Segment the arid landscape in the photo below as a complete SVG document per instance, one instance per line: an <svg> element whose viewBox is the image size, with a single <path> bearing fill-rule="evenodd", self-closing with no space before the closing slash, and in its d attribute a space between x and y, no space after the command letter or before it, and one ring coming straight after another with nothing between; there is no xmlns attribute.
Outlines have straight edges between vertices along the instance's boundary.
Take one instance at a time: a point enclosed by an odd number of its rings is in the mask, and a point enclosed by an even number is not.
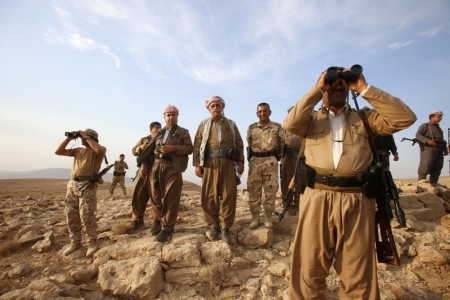
<svg viewBox="0 0 450 300"><path fill-rule="evenodd" d="M91 258L85 258L85 247L66 257L62 253L69 241L64 211L64 199L67 179L5 179L0 181L0 299L288 299L288 289L291 249L298 217L288 215L280 223L277 216L273 216L274 228L270 230L261 226L254 230L249 230L250 215L246 193L239 193L236 221L232 229L232 244L228 245L220 240L209 242L205 235L207 228L203 221L200 200L200 187L186 181L184 185L178 221L172 240L163 244L156 242L150 231L151 225L148 217L144 228L134 231L129 228L131 197L124 198L117 188L114 199L110 199L107 192L108 182L100 186L98 193L98 209L97 213L100 250ZM399 228L396 220L392 221L393 230L401 260L401 267L378 264L378 276L382 299L450 299L450 190L417 183L415 179L404 179L395 181L401 191L400 200L407 217L407 228ZM338 299L338 278L331 268L326 295L327 299ZM450 187L450 178L444 177L440 182ZM128 194L133 193L130 186ZM282 202L278 195L277 202Z"/></svg>

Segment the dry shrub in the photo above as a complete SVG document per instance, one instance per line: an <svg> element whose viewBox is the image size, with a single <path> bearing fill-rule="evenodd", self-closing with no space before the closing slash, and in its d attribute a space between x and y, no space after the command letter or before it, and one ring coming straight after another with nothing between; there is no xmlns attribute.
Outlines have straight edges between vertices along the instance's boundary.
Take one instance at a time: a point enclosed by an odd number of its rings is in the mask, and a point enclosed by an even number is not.
<svg viewBox="0 0 450 300"><path fill-rule="evenodd" d="M12 250L17 248L19 246L17 242L12 240L8 240L3 242L0 244L0 257L5 257L10 254Z"/></svg>
<svg viewBox="0 0 450 300"><path fill-rule="evenodd" d="M134 228L133 227L130 223L120 223L112 227L112 232L117 235L125 234L128 233L132 232Z"/></svg>
<svg viewBox="0 0 450 300"><path fill-rule="evenodd" d="M218 262L211 265L207 266L200 276L201 278L202 286L200 292L202 296L208 299L212 299L218 297L220 293L221 288L223 287L223 283L227 280L227 275L229 272L229 268L228 264L222 262Z"/></svg>

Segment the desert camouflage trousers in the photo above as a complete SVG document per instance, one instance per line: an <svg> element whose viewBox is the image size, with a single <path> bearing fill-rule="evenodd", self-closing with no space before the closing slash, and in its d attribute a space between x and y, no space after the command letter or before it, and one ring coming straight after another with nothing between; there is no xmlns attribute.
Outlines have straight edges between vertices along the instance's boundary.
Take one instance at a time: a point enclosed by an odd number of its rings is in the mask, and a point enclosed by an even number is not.
<svg viewBox="0 0 450 300"><path fill-rule="evenodd" d="M256 157L252 157L249 163L249 173L247 181L247 188L249 196L249 204L251 212L259 212L262 204L264 210L270 212L274 212L275 208L275 202L276 194L279 188L278 179L278 163L275 157L271 156L271 157L260 158ZM262 199L262 190L264 190L264 202Z"/></svg>
<svg viewBox="0 0 450 300"><path fill-rule="evenodd" d="M119 184L122 190L124 196L128 195L127 194L125 184L125 176L113 176L111 184L109 190L109 192L112 196L114 192L114 190L117 184Z"/></svg>
<svg viewBox="0 0 450 300"><path fill-rule="evenodd" d="M81 230L82 232L82 225L85 229L88 243L97 241L97 221L95 215L97 207L97 195L96 197L97 188L96 184L93 184L95 187L85 190L82 197L78 197L79 187L86 183L86 181L81 182L77 182L73 180L70 180L67 186L67 192L65 200L65 210L71 242L80 242L82 238Z"/></svg>

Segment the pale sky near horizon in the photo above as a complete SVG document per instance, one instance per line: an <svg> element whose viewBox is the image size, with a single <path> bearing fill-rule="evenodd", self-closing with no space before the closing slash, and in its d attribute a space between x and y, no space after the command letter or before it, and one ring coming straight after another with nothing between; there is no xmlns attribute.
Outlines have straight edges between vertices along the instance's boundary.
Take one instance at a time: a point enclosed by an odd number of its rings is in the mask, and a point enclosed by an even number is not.
<svg viewBox="0 0 450 300"><path fill-rule="evenodd" d="M169 103L180 109L179 125L188 129L193 138L200 122L210 115L203 104L210 95L220 95L226 102L225 115L235 121L244 140L249 125L257 120L256 107L261 101L271 104L273 121L282 122L289 108L314 85L322 71L333 65L348 67L354 64L363 65L366 81L400 98L415 111L418 121L409 128L394 135L400 157L398 162L390 162L394 178L415 178L419 162L419 147L400 141L402 137L413 138L419 125L428 121L428 111L444 110L444 118L441 123L446 139L450 122L448 107L450 58L450 1L388 0L372 1L306 1L302 0L228 1L159 1L131 0L127 1L85 0L0 0L0 138L2 142L0 171L25 171L49 168L71 168L73 159L55 155L54 151L63 140L65 131L93 128L99 133L100 144L106 146L108 161L114 161L123 152L130 167L128 175L133 175L136 170L135 157L131 155L131 149L140 138L148 134L148 126L153 120L163 123L162 110ZM200 184L190 161L184 179ZM442 176L449 176L449 162L446 156ZM358 97L360 108L368 103Z"/></svg>

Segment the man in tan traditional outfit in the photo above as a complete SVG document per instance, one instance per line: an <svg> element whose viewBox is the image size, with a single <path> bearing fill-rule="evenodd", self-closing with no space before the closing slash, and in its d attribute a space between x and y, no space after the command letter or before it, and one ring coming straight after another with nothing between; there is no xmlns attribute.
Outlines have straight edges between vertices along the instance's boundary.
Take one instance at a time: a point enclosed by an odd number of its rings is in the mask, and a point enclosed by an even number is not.
<svg viewBox="0 0 450 300"><path fill-rule="evenodd" d="M86 257L90 257L98 250L97 231L97 221L95 215L97 207L97 183L93 183L88 189L81 192L80 189L87 184L98 173L107 149L98 143L98 133L91 129L85 129L84 131L80 130L78 134L82 141L82 144L85 148L80 147L76 148L66 148L70 141L77 138L76 136L67 136L54 153L58 155L75 157L71 173L71 178L67 186L67 192L65 200L66 209L65 209L71 242L68 248L63 251L64 255L68 255L81 247L82 233L82 225L85 229L87 238L87 248Z"/></svg>
<svg viewBox="0 0 450 300"><path fill-rule="evenodd" d="M141 154L139 160L142 164L139 175L144 177L148 175L148 170L151 166L150 178L151 192L151 200L156 211L157 217L151 230L152 234L155 235L158 242L164 242L170 239L176 222L183 183L182 173L186 170L188 162L188 156L193 152L193 145L188 130L177 125L178 123L179 110L174 105L167 105L164 109L163 114L166 125L154 138L154 143L150 143L146 149ZM153 165L150 164L152 154L154 157L154 161Z"/></svg>
<svg viewBox="0 0 450 300"><path fill-rule="evenodd" d="M133 192L132 205L132 219L131 224L134 229L144 226L144 216L147 206L149 200L151 196L150 187L150 177L148 173L143 177L137 175L135 187ZM136 145L132 149L132 154L138 158L139 160L139 156L146 147L153 137L155 137L157 133L161 128L161 124L158 122L152 122L150 125L150 135L147 136L140 139ZM152 211L152 217L151 224L157 219L155 211L152 205L151 209ZM138 161L138 169L141 165ZM147 172L151 171L147 168Z"/></svg>
<svg viewBox="0 0 450 300"><path fill-rule="evenodd" d="M364 108L368 123L374 134L383 135L392 134L408 127L416 121L416 117L412 110L399 99L373 86L367 84L363 75L358 75L354 81L349 82L340 78L329 84L325 72L319 78L317 83L294 107L289 113L284 123L285 129L304 138L302 143L306 143L305 152L308 181L301 183L307 185L300 202L299 221L293 248L290 281L290 299L324 299L326 280L334 259L334 267L340 279L339 288L339 299L380 299L377 278L377 267L374 248L375 238L375 199L366 197L362 189L362 183L357 181L355 177L358 172L367 170L372 161L373 157L369 144L367 131L359 115L346 104L348 89L358 92L374 109ZM311 115L312 108L323 98L323 105L316 115ZM339 72L348 72L349 69L338 68Z"/></svg>
<svg viewBox="0 0 450 300"><path fill-rule="evenodd" d="M229 228L233 225L236 211L237 193L237 180L234 165L237 162L239 169L239 176L244 172L244 165L243 142L235 122L223 116L223 110L225 107L225 102L220 96L212 96L206 100L205 106L209 110L211 117L201 122L196 133L194 143L193 165L195 166L195 174L202 179L202 190L201 199L204 216L206 222L211 229L206 236L211 240L215 240L221 232L223 241L230 244L231 240ZM218 216L222 215L222 220Z"/></svg>
<svg viewBox="0 0 450 300"><path fill-rule="evenodd" d="M110 186L109 191L111 198L113 197L114 190L117 184L119 184L122 190L124 196L126 197L127 195L125 184L125 176L126 172L125 169L129 169L127 163L124 161L125 155L120 153L119 160L114 162L114 171L112 181Z"/></svg>

